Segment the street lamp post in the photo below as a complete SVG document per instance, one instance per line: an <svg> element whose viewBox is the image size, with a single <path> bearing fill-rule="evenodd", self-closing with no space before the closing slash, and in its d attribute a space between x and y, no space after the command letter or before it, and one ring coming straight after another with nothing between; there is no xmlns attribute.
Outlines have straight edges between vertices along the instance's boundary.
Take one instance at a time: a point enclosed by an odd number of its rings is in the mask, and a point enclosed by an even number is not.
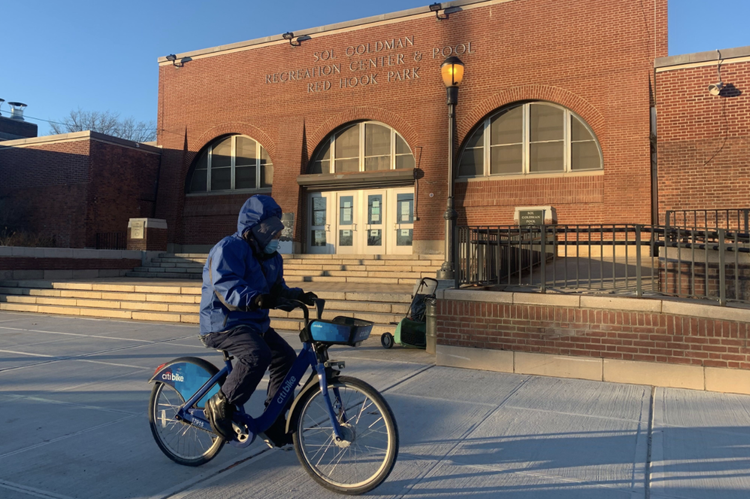
<svg viewBox="0 0 750 499"><path fill-rule="evenodd" d="M453 149L455 122L455 107L458 97L458 89L464 74L464 65L458 57L448 57L441 66L441 75L447 91L448 116L449 120L448 137L448 191L446 209L444 214L445 224L444 262L437 274L437 279L454 279L453 233L457 217L457 213L453 206L454 164L454 156Z"/></svg>

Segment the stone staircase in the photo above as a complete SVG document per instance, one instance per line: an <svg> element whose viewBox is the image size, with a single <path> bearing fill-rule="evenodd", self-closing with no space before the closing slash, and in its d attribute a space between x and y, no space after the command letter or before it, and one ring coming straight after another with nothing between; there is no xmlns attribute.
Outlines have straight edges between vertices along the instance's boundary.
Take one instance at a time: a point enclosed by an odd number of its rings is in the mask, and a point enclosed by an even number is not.
<svg viewBox="0 0 750 499"><path fill-rule="evenodd" d="M78 280L22 280L0 281L0 311L30 312L74 316L195 324L199 322L202 268L207 254L162 254L147 265L135 269L122 278ZM414 284L422 277L434 277L442 262L442 255L419 256L405 255L284 255L285 279L290 287L302 287L327 300L324 318L329 319L340 315L360 318L374 322L373 336L394 330L392 323L400 321L407 312ZM271 314L273 327L279 330L298 331L302 324L302 313L299 309L289 313L273 310Z"/></svg>
<svg viewBox="0 0 750 499"><path fill-rule="evenodd" d="M422 277L435 277L443 261L442 255L293 255L284 255L284 271L285 279L290 286L302 282L322 283L327 282L385 284L413 284ZM162 254L144 266L135 268L132 272L127 273L127 277L146 278L151 277L167 279L201 279L203 266L207 258L207 254Z"/></svg>
<svg viewBox="0 0 750 499"><path fill-rule="evenodd" d="M31 280L27 281L0 281L0 310L74 316L195 324L199 323L200 284L188 281L160 283L145 279L118 279L114 278L70 281ZM368 291L360 285L358 290L318 290L310 286L305 286L305 290L314 290L319 297L327 300L323 318L330 319L339 315L356 317L374 322L373 336L395 329L391 323L403 319L411 300L411 285L390 286L392 291ZM303 315L300 309L289 313L271 310L272 326L279 330L296 331L300 329Z"/></svg>

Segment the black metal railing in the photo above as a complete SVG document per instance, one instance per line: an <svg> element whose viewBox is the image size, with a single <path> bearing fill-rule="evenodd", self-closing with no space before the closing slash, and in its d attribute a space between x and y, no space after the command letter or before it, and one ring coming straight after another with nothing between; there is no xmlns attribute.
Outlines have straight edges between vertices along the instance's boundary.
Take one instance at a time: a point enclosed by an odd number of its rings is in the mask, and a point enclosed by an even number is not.
<svg viewBox="0 0 750 499"><path fill-rule="evenodd" d="M712 230L724 229L730 231L738 231L747 234L750 230L750 208L745 208L741 209L710 209L688 210L668 210L665 214L665 227L677 227L689 229L714 229Z"/></svg>
<svg viewBox="0 0 750 499"><path fill-rule="evenodd" d="M95 233L95 249L111 249L118 250L127 248L127 232L112 232L108 233Z"/></svg>
<svg viewBox="0 0 750 499"><path fill-rule="evenodd" d="M715 300L724 305L729 301L750 302L750 237L738 231L714 230L690 230L676 227L618 224L611 225L473 226L457 227L455 237L456 287L463 285L498 286L506 288L530 288L543 292L552 289L574 292L608 294L619 293L641 297L648 294Z"/></svg>

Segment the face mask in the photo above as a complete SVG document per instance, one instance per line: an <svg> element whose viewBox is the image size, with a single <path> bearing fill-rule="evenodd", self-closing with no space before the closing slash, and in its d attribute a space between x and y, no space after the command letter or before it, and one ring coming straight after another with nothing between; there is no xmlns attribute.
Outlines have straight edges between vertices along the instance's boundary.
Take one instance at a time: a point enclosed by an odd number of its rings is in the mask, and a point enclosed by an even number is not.
<svg viewBox="0 0 750 499"><path fill-rule="evenodd" d="M264 249L264 252L268 254L272 254L277 251L279 245L279 241L278 239L274 239L269 242Z"/></svg>

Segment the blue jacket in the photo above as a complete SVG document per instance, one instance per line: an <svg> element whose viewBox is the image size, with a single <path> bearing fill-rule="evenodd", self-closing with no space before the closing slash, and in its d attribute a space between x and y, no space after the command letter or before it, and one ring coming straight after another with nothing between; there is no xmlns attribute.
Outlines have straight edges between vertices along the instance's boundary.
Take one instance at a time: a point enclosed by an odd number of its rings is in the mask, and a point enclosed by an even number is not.
<svg viewBox="0 0 750 499"><path fill-rule="evenodd" d="M247 200L240 211L236 233L223 239L212 248L203 269L203 282L200 309L200 334L205 335L210 333L228 330L241 324L256 328L259 333L264 333L270 326L268 310L262 309L254 309L253 302L257 295L269 293L288 298L297 298L304 293L301 288L289 288L283 278L283 259L279 253L265 254L254 242L250 243L243 238L243 234L255 225L270 217L281 217L281 209L271 196L257 195ZM246 307L248 311L239 310Z"/></svg>

